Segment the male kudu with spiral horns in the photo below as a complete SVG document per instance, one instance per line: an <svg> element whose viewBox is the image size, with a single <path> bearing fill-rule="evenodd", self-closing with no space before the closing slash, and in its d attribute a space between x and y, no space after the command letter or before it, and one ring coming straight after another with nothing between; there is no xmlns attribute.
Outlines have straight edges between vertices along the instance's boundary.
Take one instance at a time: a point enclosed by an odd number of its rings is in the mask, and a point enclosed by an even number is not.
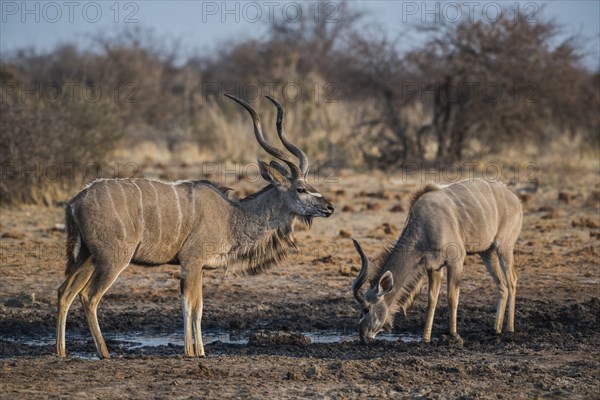
<svg viewBox="0 0 600 400"><path fill-rule="evenodd" d="M79 293L97 351L102 358L110 357L98 323L97 314L98 303L120 274L130 263L144 265L177 264L181 266L181 288L183 312L185 352L187 356L204 356L201 328L202 308L202 269L239 265L238 273L257 273L282 260L290 247L294 247L293 224L296 219L310 224L314 217L329 217L334 211L332 204L306 181L310 163L305 153L288 139L283 130L284 109L276 100L266 96L277 108L277 132L282 143L298 160L298 164L282 151L268 143L263 135L260 118L255 110L246 102L230 95L226 95L246 109L252 117L255 137L261 147L288 167L274 160L269 164L258 161L259 173L269 183L263 189L239 201L228 198L226 191L207 181L193 181L163 182L145 179L106 179L93 181L66 204L67 256L66 279L58 290L58 313L56 347L58 355L65 356L65 331L68 308Z"/></svg>

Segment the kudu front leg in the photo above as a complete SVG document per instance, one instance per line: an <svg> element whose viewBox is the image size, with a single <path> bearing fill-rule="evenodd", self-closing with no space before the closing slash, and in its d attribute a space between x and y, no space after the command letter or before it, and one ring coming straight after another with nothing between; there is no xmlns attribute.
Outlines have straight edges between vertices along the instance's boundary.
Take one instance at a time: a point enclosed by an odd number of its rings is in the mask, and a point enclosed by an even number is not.
<svg viewBox="0 0 600 400"><path fill-rule="evenodd" d="M428 312L425 326L423 336L423 340L425 343L429 343L431 338L432 328L433 321L439 295L443 274L443 269L433 270L433 269L428 271L429 288L428 307Z"/></svg>
<svg viewBox="0 0 600 400"><path fill-rule="evenodd" d="M448 272L447 282L448 286L447 294L449 313L449 328L450 334L454 339L460 343L463 342L457 332L457 311L459 299L460 289L459 287L462 274L463 260L459 260L461 261L447 266Z"/></svg>
<svg viewBox="0 0 600 400"><path fill-rule="evenodd" d="M201 326L202 310L203 305L202 298L202 267L182 267L181 280L182 305L183 309L184 329L184 346L185 355L191 357L197 356L204 357L205 355L202 338Z"/></svg>

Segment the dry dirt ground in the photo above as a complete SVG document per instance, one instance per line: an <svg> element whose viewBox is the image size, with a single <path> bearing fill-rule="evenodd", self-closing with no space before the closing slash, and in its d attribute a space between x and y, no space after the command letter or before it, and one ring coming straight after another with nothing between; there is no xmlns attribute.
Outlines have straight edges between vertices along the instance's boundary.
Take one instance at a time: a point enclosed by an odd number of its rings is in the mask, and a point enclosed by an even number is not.
<svg viewBox="0 0 600 400"><path fill-rule="evenodd" d="M312 229L295 233L301 249L283 264L262 275L238 277L219 271L208 272L204 284L205 311L202 328L228 337L254 337L249 343L231 343L226 339L206 344L207 359L185 359L180 343L151 346L131 346L119 338L140 334L158 338L182 332L177 266L128 267L100 303L99 320L113 357L110 361L97 359L80 304L75 302L68 317L67 358L54 357L56 290L63 280L65 233L55 225L63 222L62 208L1 208L0 333L0 398L333 398L597 398L600 391L600 364L599 177L597 171L560 180L542 176L540 191L526 196L524 225L516 253L519 276L515 334L498 336L493 331L496 298L495 288L478 256L468 257L460 298L458 327L465 344L461 346L447 341L447 311L444 292L437 310L432 343L381 340L366 346L354 339L332 343L316 340L310 344L302 334L325 332L356 336L359 313L349 287L360 263L348 236L356 236L372 257L397 237L407 215L410 192L419 186L414 177L408 182L396 175L341 173L335 182L316 182L316 186L335 203L337 210L332 218L315 220ZM421 293L407 316L396 317L394 333L419 337L424 323L426 295ZM255 186L242 181L234 186L241 194Z"/></svg>

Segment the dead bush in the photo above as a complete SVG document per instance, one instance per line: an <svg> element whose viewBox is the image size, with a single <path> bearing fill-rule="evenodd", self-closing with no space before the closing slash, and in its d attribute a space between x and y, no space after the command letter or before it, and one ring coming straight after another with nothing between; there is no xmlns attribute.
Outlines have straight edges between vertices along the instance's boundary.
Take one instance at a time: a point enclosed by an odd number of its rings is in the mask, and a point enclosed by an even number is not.
<svg viewBox="0 0 600 400"><path fill-rule="evenodd" d="M0 108L0 140L3 144L3 150L0 154L0 163L2 170L0 185L0 203L5 204L31 203L48 205L66 200L76 187L80 186L83 182L100 176L108 171L105 163L107 154L116 146L123 133L118 112L113 105L107 102L74 102L66 104L39 102L28 104L13 105L3 104Z"/></svg>

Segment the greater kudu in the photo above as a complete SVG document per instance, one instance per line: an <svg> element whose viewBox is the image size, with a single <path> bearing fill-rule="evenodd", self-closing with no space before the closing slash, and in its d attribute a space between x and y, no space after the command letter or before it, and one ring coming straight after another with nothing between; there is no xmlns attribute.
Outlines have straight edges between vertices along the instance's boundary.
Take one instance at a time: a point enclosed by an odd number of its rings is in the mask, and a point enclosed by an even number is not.
<svg viewBox="0 0 600 400"><path fill-rule="evenodd" d="M434 315L443 276L443 266L447 271L450 334L459 341L456 324L460 282L463 272L464 260L467 254L479 254L496 284L498 293L495 327L497 333L501 333L506 305L509 304L508 331L513 333L517 276L514 266L513 249L520 232L522 223L522 210L520 200L502 183L480 179L471 181L461 181L445 187L428 185L415 194L402 233L393 248L384 252L376 268L369 270L367 257L357 242L353 240L362 261L361 271L353 283L353 293L361 308L360 337L363 342L371 340L382 330L391 330L394 315L399 308L406 312L419 292L427 275L429 282L429 297L428 312L423 337L424 342L430 341ZM371 280L369 290L361 291L362 287L370 276Z"/></svg>
<svg viewBox="0 0 600 400"><path fill-rule="evenodd" d="M275 161L267 164L259 160L258 165L261 176L270 184L265 188L239 201L229 199L216 185L206 181L183 181L168 183L144 179L115 179L97 180L87 186L66 204L67 256L66 279L58 290L58 312L56 350L59 355L65 356L65 329L68 310L75 296L79 293L98 353L103 358L109 358L109 353L101 333L97 318L97 304L119 275L129 264L156 265L168 263L181 265L181 287L183 311L185 352L186 356L204 356L204 351L201 332L202 302L202 268L215 268L231 264L241 264L240 272L257 273L284 258L289 247L294 247L293 224L296 219L310 224L313 217L328 217L335 211L331 203L306 182L309 166L307 155L288 140L284 132L282 123L284 110L275 99L268 97L278 109L277 128L279 137L286 148L298 158L299 166L287 155L267 142L263 135L259 116L247 102L228 95L246 109L252 117L256 140L270 154L285 163L289 169Z"/></svg>

